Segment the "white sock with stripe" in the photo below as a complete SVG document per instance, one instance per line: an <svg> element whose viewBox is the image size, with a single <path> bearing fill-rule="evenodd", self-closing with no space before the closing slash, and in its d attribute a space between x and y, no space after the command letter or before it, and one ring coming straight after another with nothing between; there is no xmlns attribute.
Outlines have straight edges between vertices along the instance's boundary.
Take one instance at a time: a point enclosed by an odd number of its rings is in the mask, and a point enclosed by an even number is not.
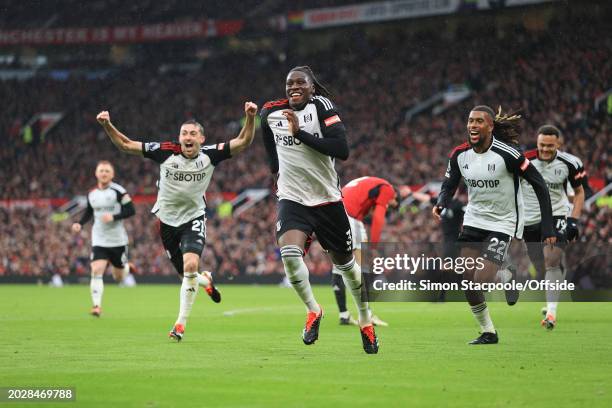
<svg viewBox="0 0 612 408"><path fill-rule="evenodd" d="M90 292L92 300L93 306L101 306L102 298L104 290L104 284L102 275L92 275L90 282Z"/></svg>
<svg viewBox="0 0 612 408"><path fill-rule="evenodd" d="M560 295L560 290L546 290L547 310L547 314L552 314L556 319L557 308ZM564 276L563 272L559 266L555 267L546 269L545 278L546 281L552 283L560 283L564 281Z"/></svg>
<svg viewBox="0 0 612 408"><path fill-rule="evenodd" d="M495 329L489 313L488 308L486 302L484 302L474 306L470 306L472 312L480 327L482 333L488 332L490 333L494 333Z"/></svg>
<svg viewBox="0 0 612 408"><path fill-rule="evenodd" d="M296 245L287 245L280 248L282 262L283 262L285 272L292 286L309 311L315 312L319 313L320 309L317 301L315 300L309 280L309 272L303 258L303 253L300 247Z"/></svg>
<svg viewBox="0 0 612 408"><path fill-rule="evenodd" d="M361 327L371 324L371 314L368 302L362 299L362 279L360 266L353 258L350 262L344 265L334 265L341 273L345 284L350 290L359 313L359 323Z"/></svg>
<svg viewBox="0 0 612 408"><path fill-rule="evenodd" d="M185 273L183 279L180 291L180 306L179 313L176 324L186 325L187 320L191 312L193 304L196 298L198 291L198 286L197 273Z"/></svg>

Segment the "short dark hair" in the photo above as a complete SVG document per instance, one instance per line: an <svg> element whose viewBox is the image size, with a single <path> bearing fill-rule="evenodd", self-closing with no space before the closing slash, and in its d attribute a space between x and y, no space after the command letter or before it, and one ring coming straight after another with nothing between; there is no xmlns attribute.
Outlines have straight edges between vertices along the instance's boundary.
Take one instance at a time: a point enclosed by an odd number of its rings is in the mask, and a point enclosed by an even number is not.
<svg viewBox="0 0 612 408"><path fill-rule="evenodd" d="M181 128L184 125L195 125L199 130L202 135L204 135L204 129L202 125L194 119L189 119L181 124Z"/></svg>
<svg viewBox="0 0 612 408"><path fill-rule="evenodd" d="M558 139L561 135L561 132L557 127L552 125L546 124L547 125L540 126L537 131L537 134L552 135L557 137Z"/></svg>
<svg viewBox="0 0 612 408"><path fill-rule="evenodd" d="M496 116L493 110L493 109L488 106L484 105L477 105L479 106L475 106L471 111L480 111L488 113L490 116L492 121L494 121Z"/></svg>

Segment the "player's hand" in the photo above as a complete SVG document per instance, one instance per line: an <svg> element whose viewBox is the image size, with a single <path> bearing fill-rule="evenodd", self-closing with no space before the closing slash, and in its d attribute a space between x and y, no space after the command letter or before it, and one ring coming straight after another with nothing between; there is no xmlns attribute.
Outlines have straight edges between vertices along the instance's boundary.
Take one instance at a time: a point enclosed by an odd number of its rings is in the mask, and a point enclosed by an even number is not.
<svg viewBox="0 0 612 408"><path fill-rule="evenodd" d="M552 236L544 239L544 243L550 247L551 249L553 248L557 240L557 238L556 236Z"/></svg>
<svg viewBox="0 0 612 408"><path fill-rule="evenodd" d="M248 101L250 102L245 102L244 109L246 115L252 117L254 117L257 113L258 107L255 103Z"/></svg>
<svg viewBox="0 0 612 408"><path fill-rule="evenodd" d="M96 119L100 125L105 125L110 123L110 115L108 111L101 111L96 117Z"/></svg>
<svg viewBox="0 0 612 408"><path fill-rule="evenodd" d="M102 222L107 223L112 222L114 219L112 214L108 213L104 214L101 217Z"/></svg>
<svg viewBox="0 0 612 408"><path fill-rule="evenodd" d="M578 219L572 217L568 217L566 220L567 223L566 228L566 237L569 242L577 240L579 237Z"/></svg>
<svg viewBox="0 0 612 408"><path fill-rule="evenodd" d="M441 212L443 211L443 207L436 205L432 208L432 214L435 219L439 221L441 221Z"/></svg>
<svg viewBox="0 0 612 408"><path fill-rule="evenodd" d="M289 123L289 130L291 134L295 136L299 131L300 130L299 125L299 120L297 116L293 110L287 109L283 110L282 114L286 117Z"/></svg>
<svg viewBox="0 0 612 408"><path fill-rule="evenodd" d="M77 223L73 223L71 227L72 232L74 233L78 233L80 232L82 228L81 224Z"/></svg>

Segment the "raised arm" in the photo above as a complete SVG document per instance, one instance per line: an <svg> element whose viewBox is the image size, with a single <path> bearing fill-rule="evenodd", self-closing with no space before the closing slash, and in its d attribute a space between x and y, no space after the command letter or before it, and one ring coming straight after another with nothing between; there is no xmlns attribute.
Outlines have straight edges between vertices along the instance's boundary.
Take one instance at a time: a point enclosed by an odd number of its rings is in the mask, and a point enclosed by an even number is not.
<svg viewBox="0 0 612 408"><path fill-rule="evenodd" d="M142 143L140 142L131 140L117 129L110 121L110 115L108 111L101 111L96 117L96 119L103 128L115 146L121 151L125 153L142 156Z"/></svg>
<svg viewBox="0 0 612 408"><path fill-rule="evenodd" d="M251 102L245 102L244 109L246 115L246 119L244 125L239 134L236 138L230 140L230 154L233 156L241 152L251 145L254 138L255 130L255 118L258 109L257 105Z"/></svg>

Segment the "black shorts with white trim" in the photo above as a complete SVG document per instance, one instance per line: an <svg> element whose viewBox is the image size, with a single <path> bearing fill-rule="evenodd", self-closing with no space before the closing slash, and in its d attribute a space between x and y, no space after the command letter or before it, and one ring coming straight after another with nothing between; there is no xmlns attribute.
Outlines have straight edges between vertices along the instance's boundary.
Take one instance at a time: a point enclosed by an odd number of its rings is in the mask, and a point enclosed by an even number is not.
<svg viewBox="0 0 612 408"><path fill-rule="evenodd" d="M340 253L352 253L352 237L350 225L343 203L340 201L314 207L310 207L288 200L280 200L278 204L278 214L276 227L276 234L277 240L286 232L290 230L298 230L303 232L309 237L314 233L322 246L325 250Z"/></svg>
<svg viewBox="0 0 612 408"><path fill-rule="evenodd" d="M481 253L484 258L496 264L501 265L506 257L511 239L511 236L507 234L495 231L486 230L469 226L464 226L462 231L457 241L461 247L475 248Z"/></svg>
<svg viewBox="0 0 612 408"><path fill-rule="evenodd" d="M90 256L91 261L100 260L106 260L110 262L114 267L119 268L123 268L128 260L128 245L114 247L110 247L92 246L92 252Z"/></svg>
<svg viewBox="0 0 612 408"><path fill-rule="evenodd" d="M206 219L204 214L175 228L160 221L160 234L162 242L167 254L176 270L179 274L183 274L183 254L188 253L194 253L201 257L203 251L206 239Z"/></svg>

